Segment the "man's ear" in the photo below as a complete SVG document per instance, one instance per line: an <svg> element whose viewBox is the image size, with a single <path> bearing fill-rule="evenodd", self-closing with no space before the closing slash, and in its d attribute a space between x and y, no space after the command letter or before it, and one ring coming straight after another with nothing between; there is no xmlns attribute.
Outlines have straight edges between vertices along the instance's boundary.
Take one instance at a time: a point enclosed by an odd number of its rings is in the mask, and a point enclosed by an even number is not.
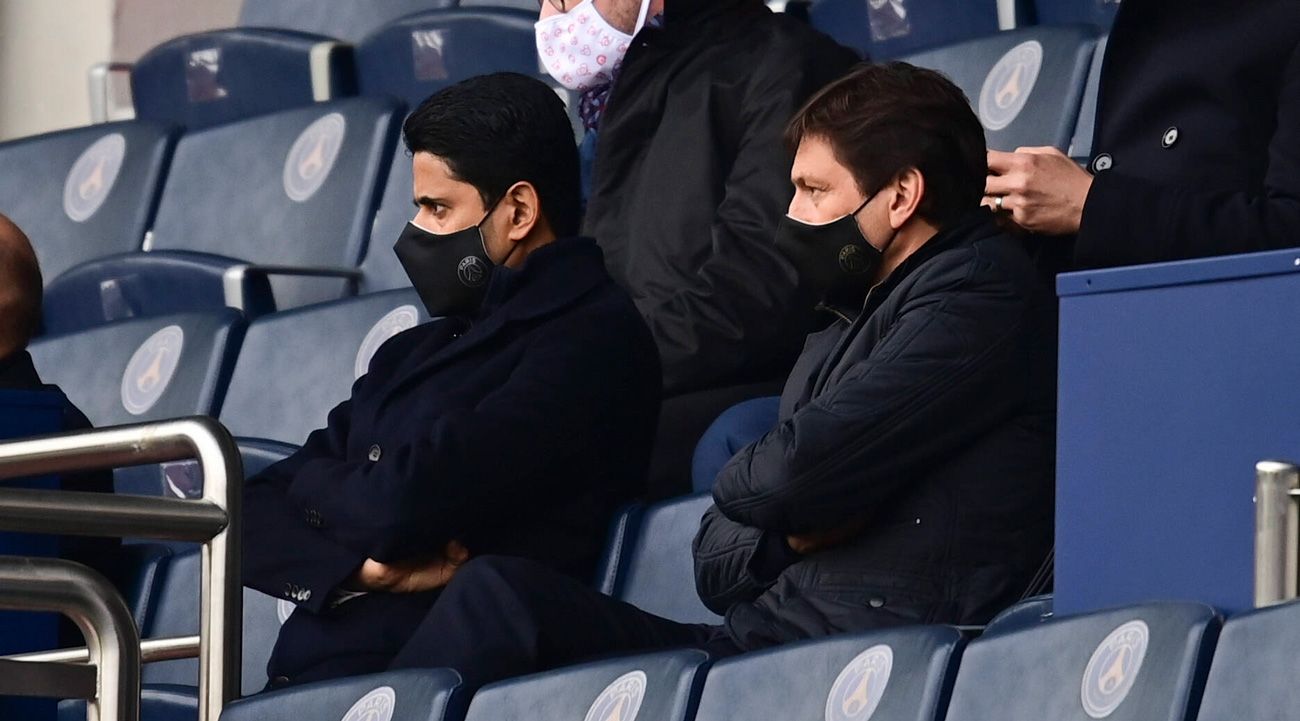
<svg viewBox="0 0 1300 721"><path fill-rule="evenodd" d="M506 207L508 223L508 230L507 237L514 242L520 242L530 235L539 221L541 210L539 197L535 188L532 184L526 181L521 181L512 186L507 192L502 202Z"/></svg>
<svg viewBox="0 0 1300 721"><path fill-rule="evenodd" d="M915 216L918 209L925 196L926 188L925 178L916 167L908 167L898 173L893 184L894 194L889 207L889 218L892 228L899 229Z"/></svg>

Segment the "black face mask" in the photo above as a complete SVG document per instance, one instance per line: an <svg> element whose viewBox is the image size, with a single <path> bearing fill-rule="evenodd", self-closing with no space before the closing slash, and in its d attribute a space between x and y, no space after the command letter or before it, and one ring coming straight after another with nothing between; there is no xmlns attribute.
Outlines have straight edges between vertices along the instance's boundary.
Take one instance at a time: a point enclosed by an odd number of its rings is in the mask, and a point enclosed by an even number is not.
<svg viewBox="0 0 1300 721"><path fill-rule="evenodd" d="M495 264L488 256L481 227L495 208L495 204L478 224L449 234L438 234L427 231L409 221L394 246L394 251L431 317L472 314L482 305Z"/></svg>
<svg viewBox="0 0 1300 721"><path fill-rule="evenodd" d="M872 272L880 262L882 253L867 240L855 218L873 196L869 196L851 213L825 224L811 224L786 216L779 221L776 236L776 246L794 265L800 275L801 281L828 304L859 308L864 302Z"/></svg>

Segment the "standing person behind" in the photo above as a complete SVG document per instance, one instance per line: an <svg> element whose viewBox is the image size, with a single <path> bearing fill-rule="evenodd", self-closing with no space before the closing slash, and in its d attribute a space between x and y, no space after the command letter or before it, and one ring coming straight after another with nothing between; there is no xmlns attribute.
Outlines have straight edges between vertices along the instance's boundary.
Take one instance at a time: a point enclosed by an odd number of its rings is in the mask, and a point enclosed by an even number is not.
<svg viewBox="0 0 1300 721"><path fill-rule="evenodd" d="M689 462L696 440L719 412L744 398L775 393L818 315L796 299L797 273L772 245L777 222L791 195L786 175L790 157L780 138L785 123L813 92L844 73L857 59L855 54L797 20L768 11L762 0L542 0L537 35L542 62L557 81L582 93L580 109L585 128L584 154L594 161L584 229L602 245L613 278L628 289L651 328L662 357L666 398L651 476L651 496L666 496L689 491Z"/></svg>
<svg viewBox="0 0 1300 721"><path fill-rule="evenodd" d="M1300 246L1300 4L1292 0L1259 0L1245 3L1222 0L1125 0L1118 11L1106 51L1098 97L1094 153L1087 172L1053 148L1023 148L1014 153L990 152L986 202L1026 229L1049 237L1076 234L1069 266L1088 268L1157 262Z"/></svg>
<svg viewBox="0 0 1300 721"><path fill-rule="evenodd" d="M986 171L983 130L960 90L936 72L895 64L864 67L816 95L791 125L790 142L798 148L791 176L797 191L776 240L844 317L810 339L786 385L779 426L739 453L722 472L694 545L697 591L708 606L726 617L722 627L675 623L610 598L524 559L478 558L461 567L394 667L455 667L472 685L605 654L681 645L701 647L721 656L842 632L920 623L979 624L1021 598L1052 544L1055 419L1055 308L1021 242L1005 234L979 205Z"/></svg>
<svg viewBox="0 0 1300 721"><path fill-rule="evenodd" d="M353 391L297 453L247 482L244 500L244 566L247 585L298 604L281 631L267 670L273 687L384 669L437 600L450 571L470 556L493 553L524 556L581 582L590 582L615 509L640 493L659 405L660 371L652 338L628 296L608 277L598 245L577 233L579 206L578 152L563 104L545 83L521 75L499 74L470 79L432 95L406 121L403 134L413 162L415 215L394 248L431 316L442 319L403 332L382 345Z"/></svg>

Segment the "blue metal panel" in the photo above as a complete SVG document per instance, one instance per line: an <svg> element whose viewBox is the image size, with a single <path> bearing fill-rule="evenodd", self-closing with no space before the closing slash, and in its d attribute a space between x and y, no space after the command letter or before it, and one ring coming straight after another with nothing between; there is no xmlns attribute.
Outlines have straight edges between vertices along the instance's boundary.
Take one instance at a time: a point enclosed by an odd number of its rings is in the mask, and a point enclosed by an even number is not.
<svg viewBox="0 0 1300 721"><path fill-rule="evenodd" d="M1230 611L1251 607L1253 579L1253 466L1263 458L1300 456L1300 383L1296 383L1300 362L1300 268L1297 253L1284 251L1066 275L1057 281L1061 302L1057 525L1056 613L1066 614L1156 598L1199 600Z"/></svg>

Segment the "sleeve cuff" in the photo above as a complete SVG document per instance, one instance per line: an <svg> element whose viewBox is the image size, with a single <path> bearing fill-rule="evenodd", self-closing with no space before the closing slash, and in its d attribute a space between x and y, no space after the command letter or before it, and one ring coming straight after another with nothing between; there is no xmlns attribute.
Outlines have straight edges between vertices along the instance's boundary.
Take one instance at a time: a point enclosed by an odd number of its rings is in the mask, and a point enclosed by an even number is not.
<svg viewBox="0 0 1300 721"><path fill-rule="evenodd" d="M785 569L797 562L800 558L799 554L789 547L783 535L772 532L764 531L756 543L746 569L753 580L764 586L771 585Z"/></svg>

